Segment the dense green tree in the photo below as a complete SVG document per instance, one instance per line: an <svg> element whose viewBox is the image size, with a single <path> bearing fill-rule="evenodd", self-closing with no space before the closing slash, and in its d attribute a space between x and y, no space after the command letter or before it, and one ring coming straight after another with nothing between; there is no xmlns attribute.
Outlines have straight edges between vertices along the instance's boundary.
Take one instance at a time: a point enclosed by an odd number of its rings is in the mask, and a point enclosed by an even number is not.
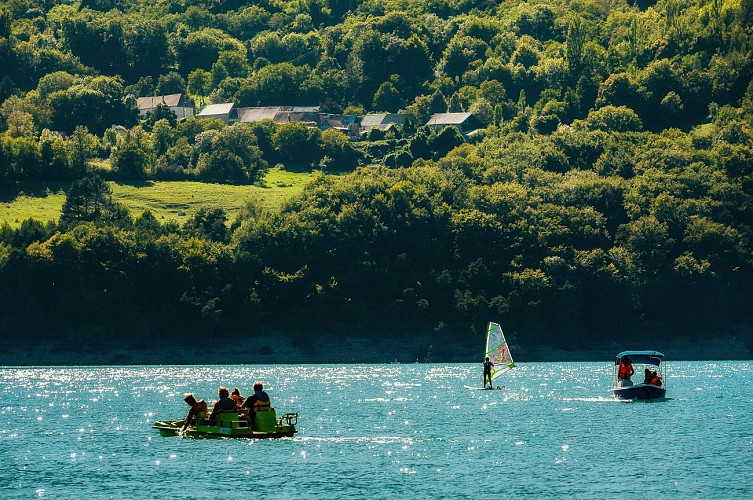
<svg viewBox="0 0 753 500"><path fill-rule="evenodd" d="M138 143L134 140L126 139L114 150L111 158L111 162L114 172L119 178L131 180L146 178L147 172L151 170L153 162L153 153L143 145Z"/></svg>
<svg viewBox="0 0 753 500"><path fill-rule="evenodd" d="M355 167L357 163L357 154L347 137L342 132L332 129L322 131L320 139L321 150L322 156L327 156L333 160L333 167L338 170L346 170Z"/></svg>
<svg viewBox="0 0 753 500"><path fill-rule="evenodd" d="M64 178L70 175L71 162L69 152L63 139L47 132L41 134L39 141L39 147L43 173L43 177L48 178L57 179Z"/></svg>
<svg viewBox="0 0 753 500"><path fill-rule="evenodd" d="M590 112L586 120L590 127L595 130L601 130L609 132L630 132L642 130L643 126L641 121L637 114L629 108L624 106L617 107L613 106L606 106L595 111Z"/></svg>
<svg viewBox="0 0 753 500"><path fill-rule="evenodd" d="M88 161L95 156L98 145L97 137L91 134L85 126L77 126L67 143L71 161L71 167L75 175L80 176L86 172Z"/></svg>
<svg viewBox="0 0 753 500"><path fill-rule="evenodd" d="M384 82L379 88L374 96L373 103L373 108L375 111L396 112L402 107L402 100L399 93L395 87L391 82Z"/></svg>
<svg viewBox="0 0 753 500"><path fill-rule="evenodd" d="M202 69L197 69L189 73L187 90L192 94L199 97L201 103L203 103L203 98L211 92L212 78L210 73Z"/></svg>
<svg viewBox="0 0 753 500"><path fill-rule="evenodd" d="M318 92L315 90L307 91L305 83L309 73L306 67L296 67L289 63L269 65L262 68L242 83L235 97L236 102L241 106L275 105L281 102L313 102L308 100L318 101Z"/></svg>
<svg viewBox="0 0 753 500"><path fill-rule="evenodd" d="M48 101L51 111L51 119L54 129L70 133L78 126L84 126L94 133L101 134L113 124L131 125L135 122L136 112L131 101L126 97L122 83L119 78L104 77L94 77L67 89L54 92L50 95Z"/></svg>
<svg viewBox="0 0 753 500"><path fill-rule="evenodd" d="M225 211L220 208L209 209L207 208L201 208L185 223L183 228L186 232L218 242L226 242L228 238L227 217Z"/></svg>
<svg viewBox="0 0 753 500"><path fill-rule="evenodd" d="M173 61L169 41L169 34L165 25L158 22L141 22L134 25L128 39L129 55L132 67L131 74L140 77L144 75L155 76L162 75L164 70Z"/></svg>
<svg viewBox="0 0 753 500"><path fill-rule="evenodd" d="M173 71L159 76L155 91L157 95L182 94L186 92L186 83L182 76L178 73Z"/></svg>
<svg viewBox="0 0 753 500"><path fill-rule="evenodd" d="M112 220L116 213L116 208L111 195L111 189L107 183L98 176L87 176L73 182L66 195L66 200L63 206L60 220L62 224L75 224L79 222L88 222Z"/></svg>
<svg viewBox="0 0 753 500"><path fill-rule="evenodd" d="M277 153L283 160L295 164L307 163L313 160L316 152L316 147L320 133L317 129L310 129L300 122L289 122L278 126L273 138Z"/></svg>
<svg viewBox="0 0 753 500"><path fill-rule="evenodd" d="M209 70L217 59L222 51L233 51L245 53L245 48L241 42L219 29L215 28L202 28L187 34L175 42L176 57L181 74L188 74L196 69Z"/></svg>

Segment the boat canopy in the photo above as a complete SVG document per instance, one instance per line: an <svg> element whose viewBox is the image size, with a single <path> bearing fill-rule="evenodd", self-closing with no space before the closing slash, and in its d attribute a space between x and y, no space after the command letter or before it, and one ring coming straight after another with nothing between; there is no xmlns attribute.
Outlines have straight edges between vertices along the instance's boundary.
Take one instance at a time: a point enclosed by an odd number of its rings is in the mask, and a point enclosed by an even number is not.
<svg viewBox="0 0 753 500"><path fill-rule="evenodd" d="M650 364L659 366L664 357L663 353L656 351L624 351L617 355L615 363L617 365L623 357L630 357L632 363L639 364Z"/></svg>

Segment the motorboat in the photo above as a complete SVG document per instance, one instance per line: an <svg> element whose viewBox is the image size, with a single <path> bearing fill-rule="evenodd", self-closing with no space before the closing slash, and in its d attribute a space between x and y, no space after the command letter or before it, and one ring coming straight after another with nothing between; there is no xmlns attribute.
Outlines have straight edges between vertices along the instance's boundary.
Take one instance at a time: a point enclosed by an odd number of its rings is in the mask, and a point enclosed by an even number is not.
<svg viewBox="0 0 753 500"><path fill-rule="evenodd" d="M614 376L615 384L611 391L616 398L624 400L641 400L658 399L666 397L666 367L663 353L656 351L625 351L617 354L614 365ZM634 383L633 378L641 379L640 383Z"/></svg>

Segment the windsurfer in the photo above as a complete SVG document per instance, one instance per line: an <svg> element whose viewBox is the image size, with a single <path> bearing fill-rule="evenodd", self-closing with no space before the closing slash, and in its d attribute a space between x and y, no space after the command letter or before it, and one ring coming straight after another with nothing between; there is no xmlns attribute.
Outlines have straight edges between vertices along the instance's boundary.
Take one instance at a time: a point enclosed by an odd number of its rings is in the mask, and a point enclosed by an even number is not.
<svg viewBox="0 0 753 500"><path fill-rule="evenodd" d="M483 384L486 389L487 383L487 377L488 379L489 387L493 388L492 375L491 371L495 364L491 362L488 355L483 363Z"/></svg>

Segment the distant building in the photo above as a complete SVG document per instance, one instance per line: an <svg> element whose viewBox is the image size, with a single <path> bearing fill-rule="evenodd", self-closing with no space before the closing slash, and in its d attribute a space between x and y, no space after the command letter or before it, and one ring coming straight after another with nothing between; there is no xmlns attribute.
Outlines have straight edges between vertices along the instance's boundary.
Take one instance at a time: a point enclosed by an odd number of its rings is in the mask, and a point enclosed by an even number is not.
<svg viewBox="0 0 753 500"><path fill-rule="evenodd" d="M462 134L466 135L483 127L480 121L471 113L438 113L433 115L426 124L428 126L434 130L438 131L446 127L451 126L457 128Z"/></svg>
<svg viewBox="0 0 753 500"><path fill-rule="evenodd" d="M318 123L319 107L315 106L267 106L263 107L252 107L238 108L238 122L244 123L259 122L268 119L273 121L279 124L298 121L303 122Z"/></svg>
<svg viewBox="0 0 753 500"><path fill-rule="evenodd" d="M395 113L367 113L361 121L360 128L361 132L367 132L374 127L386 132L396 127L401 128L405 126L406 120L406 115Z"/></svg>
<svg viewBox="0 0 753 500"><path fill-rule="evenodd" d="M189 118L194 116L194 108L193 104L188 97L183 94L172 94L170 95L143 97L138 97L137 102L140 117L144 117L159 106L162 105L168 106L173 113L179 118Z"/></svg>
<svg viewBox="0 0 753 500"><path fill-rule="evenodd" d="M128 134L128 130L125 126L121 125L114 125L112 128L118 136L123 137L127 135Z"/></svg>
<svg viewBox="0 0 753 500"><path fill-rule="evenodd" d="M259 122L267 119L279 124L294 122L300 122L310 128L317 128L321 130L335 129L342 132L352 139L358 138L359 125L356 115L344 115L320 113L318 106L269 106L265 107L254 107L238 108L238 122L243 123Z"/></svg>
<svg viewBox="0 0 753 500"><path fill-rule="evenodd" d="M359 139L359 125L357 117L354 115L327 114L319 113L319 124L318 128L322 131L330 129L335 129L345 134L350 139Z"/></svg>
<svg viewBox="0 0 753 500"><path fill-rule="evenodd" d="M208 118L219 119L225 122L226 124L231 125L238 121L238 109L234 107L234 103L223 103L219 104L210 104L206 106L198 113L197 118Z"/></svg>

